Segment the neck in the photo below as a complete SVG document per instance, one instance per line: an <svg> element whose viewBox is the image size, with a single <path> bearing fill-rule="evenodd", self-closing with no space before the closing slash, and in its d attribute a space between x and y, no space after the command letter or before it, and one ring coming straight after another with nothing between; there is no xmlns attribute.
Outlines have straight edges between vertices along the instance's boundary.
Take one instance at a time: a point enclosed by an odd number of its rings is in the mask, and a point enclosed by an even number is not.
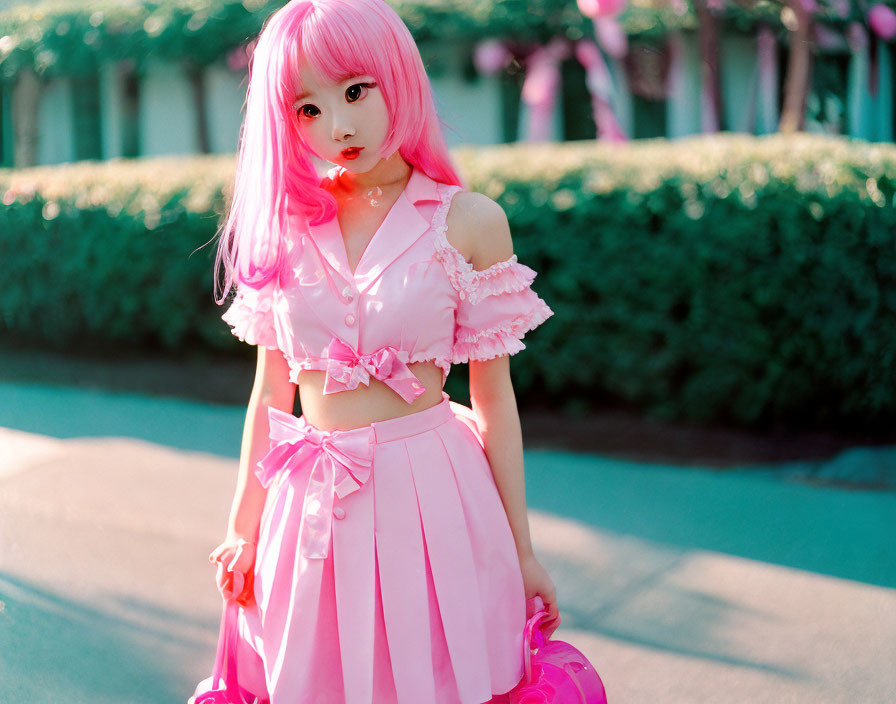
<svg viewBox="0 0 896 704"><path fill-rule="evenodd" d="M365 192L375 187L387 188L395 184L404 182L409 178L413 167L405 161L397 150L389 158L380 160L373 168L366 172L360 173L353 173L346 169L342 169L339 176L339 180L343 188L351 192Z"/></svg>

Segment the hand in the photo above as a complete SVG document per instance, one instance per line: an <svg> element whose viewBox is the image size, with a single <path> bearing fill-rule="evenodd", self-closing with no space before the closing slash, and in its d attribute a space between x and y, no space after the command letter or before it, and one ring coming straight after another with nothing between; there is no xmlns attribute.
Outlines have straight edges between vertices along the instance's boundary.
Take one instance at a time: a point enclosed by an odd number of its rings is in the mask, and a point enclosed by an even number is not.
<svg viewBox="0 0 896 704"><path fill-rule="evenodd" d="M535 604L534 609L527 603L527 618L531 617L533 613L539 609L537 596L539 597L549 614L538 626L547 639L560 624L561 620L557 603L555 586L547 572L534 556L534 554L521 559L520 563L525 589L525 595L528 603L535 598Z"/></svg>
<svg viewBox="0 0 896 704"><path fill-rule="evenodd" d="M235 597L237 603L245 607L255 605L254 592L254 571L256 556L256 545L245 540L229 537L213 550L208 557L211 563L218 563L218 571L216 577L217 586L224 599L228 600Z"/></svg>

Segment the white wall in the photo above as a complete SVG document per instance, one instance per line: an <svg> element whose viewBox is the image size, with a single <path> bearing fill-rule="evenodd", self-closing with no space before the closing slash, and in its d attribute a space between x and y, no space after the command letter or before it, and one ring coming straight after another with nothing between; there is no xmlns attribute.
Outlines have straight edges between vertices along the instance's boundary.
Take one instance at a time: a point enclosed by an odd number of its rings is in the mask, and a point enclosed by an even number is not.
<svg viewBox="0 0 896 704"><path fill-rule="evenodd" d="M198 147L195 120L190 86L179 65L167 61L155 60L149 63L140 86L140 141L142 156L197 153Z"/></svg>
<svg viewBox="0 0 896 704"><path fill-rule="evenodd" d="M237 149L239 130L243 117L242 106L245 99L248 82L247 70L231 71L223 60L208 68L205 75L205 91L210 151L214 153L235 153Z"/></svg>
<svg viewBox="0 0 896 704"><path fill-rule="evenodd" d="M37 165L46 165L72 161L74 157L73 124L73 113L71 93L71 83L68 78L56 78L44 83L40 95L38 111L38 138L36 160Z"/></svg>
<svg viewBox="0 0 896 704"><path fill-rule="evenodd" d="M123 120L121 82L118 76L118 69L116 64L107 62L101 66L99 83L102 132L101 136L104 159L119 158L122 154L122 124Z"/></svg>
<svg viewBox="0 0 896 704"><path fill-rule="evenodd" d="M633 97L630 91L624 66L622 61L617 59L610 59L608 69L612 76L611 102L616 118L625 134L631 139L634 133L634 110Z"/></svg>
<svg viewBox="0 0 896 704"><path fill-rule="evenodd" d="M701 80L700 49L696 33L680 31L669 35L669 42L676 42L681 51L679 59L682 63L680 70L676 74L677 81L673 80L670 85L670 93L667 102L667 138L673 138L701 132Z"/></svg>
<svg viewBox="0 0 896 704"><path fill-rule="evenodd" d="M139 138L142 156L197 153L198 146L191 88L185 75L176 63L155 60L150 62L140 84ZM450 59L448 71L432 80L435 103L449 146L464 144L498 144L502 138L500 87L496 78L480 76L468 83L461 75L461 57L454 54L452 47L445 47ZM210 148L213 153L235 153L248 80L246 70L232 72L223 61L208 68L205 78L205 86ZM74 159L71 88L69 80L62 78L49 82L42 94L38 119L40 139L37 163L49 165ZM115 63L106 63L100 70L102 145L104 158L120 157L122 148L122 86ZM559 98L554 123L555 138L559 139L562 132L562 117ZM521 116L521 129L526 130L526 111Z"/></svg>
<svg viewBox="0 0 896 704"><path fill-rule="evenodd" d="M726 34L720 43L720 78L725 124L730 131L743 132L752 132L755 121L755 102L757 75L757 49L755 36L747 36L735 34Z"/></svg>
<svg viewBox="0 0 896 704"><path fill-rule="evenodd" d="M448 67L444 74L431 79L431 83L437 112L443 123L443 130L449 147L465 144L493 144L501 142L502 127L501 120L500 87L495 77L478 76L471 82L466 81L461 72L462 57L450 47L446 47L444 58Z"/></svg>

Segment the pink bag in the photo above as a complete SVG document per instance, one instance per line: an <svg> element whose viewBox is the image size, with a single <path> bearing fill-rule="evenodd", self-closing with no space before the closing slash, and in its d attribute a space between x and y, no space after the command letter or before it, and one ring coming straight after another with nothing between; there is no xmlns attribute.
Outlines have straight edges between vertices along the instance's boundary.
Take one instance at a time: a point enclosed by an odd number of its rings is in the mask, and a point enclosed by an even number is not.
<svg viewBox="0 0 896 704"><path fill-rule="evenodd" d="M548 612L542 607L526 622L524 650L525 678L507 694L511 704L607 704L604 686L594 667L581 652L567 642L545 638L539 624L547 618ZM534 648L538 652L532 655Z"/></svg>
<svg viewBox="0 0 896 704"><path fill-rule="evenodd" d="M188 704L265 704L237 683L236 647L237 649L239 605L235 599L243 590L243 575L235 571L233 575L233 591L222 591L224 602L216 656L211 677L199 683L193 696L189 699ZM219 565L218 579L219 589L222 582L222 574L223 565Z"/></svg>

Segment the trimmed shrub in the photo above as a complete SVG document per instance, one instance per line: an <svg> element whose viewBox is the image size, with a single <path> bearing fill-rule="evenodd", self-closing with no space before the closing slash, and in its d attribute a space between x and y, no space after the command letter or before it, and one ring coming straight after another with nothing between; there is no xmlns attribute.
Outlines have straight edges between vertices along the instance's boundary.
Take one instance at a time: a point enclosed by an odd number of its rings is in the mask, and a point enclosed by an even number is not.
<svg viewBox="0 0 896 704"><path fill-rule="evenodd" d="M880 426L892 421L896 400L896 147L837 137L809 135L755 137L725 134L676 140L648 140L622 145L582 142L458 149L454 154L471 187L495 199L507 212L519 259L540 273L533 286L557 314L525 339L528 351L512 360L515 385L522 402L539 398L574 411L621 403L658 417L755 426ZM6 285L0 309L2 336L69 350L197 347L247 354L222 321L213 300L214 235L234 171L232 155L71 164L0 173L0 272ZM448 392L462 397L463 374L451 373Z"/></svg>

